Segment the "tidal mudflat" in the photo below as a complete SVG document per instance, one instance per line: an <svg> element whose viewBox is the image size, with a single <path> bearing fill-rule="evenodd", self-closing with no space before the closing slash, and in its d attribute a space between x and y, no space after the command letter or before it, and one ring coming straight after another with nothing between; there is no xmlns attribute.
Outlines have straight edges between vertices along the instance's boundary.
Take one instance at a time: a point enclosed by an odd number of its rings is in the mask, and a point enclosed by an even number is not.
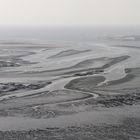
<svg viewBox="0 0 140 140"><path fill-rule="evenodd" d="M109 38L103 43L84 43L82 47L76 43L71 46L65 44L57 45L41 44L26 42L1 42L0 49L0 140L89 140L136 140L140 139L140 60L140 50L138 37L136 38L137 44L133 45L136 40L124 40L124 36L118 39ZM134 38L137 36L131 36Z"/></svg>

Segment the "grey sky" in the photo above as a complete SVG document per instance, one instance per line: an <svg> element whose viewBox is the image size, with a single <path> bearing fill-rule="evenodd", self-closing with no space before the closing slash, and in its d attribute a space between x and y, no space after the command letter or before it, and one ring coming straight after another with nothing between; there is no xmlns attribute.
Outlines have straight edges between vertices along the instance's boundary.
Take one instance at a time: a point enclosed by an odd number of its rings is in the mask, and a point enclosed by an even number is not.
<svg viewBox="0 0 140 140"><path fill-rule="evenodd" d="M0 25L9 26L15 25L28 26L82 26L86 26L107 25L140 25L140 0L0 0Z"/></svg>

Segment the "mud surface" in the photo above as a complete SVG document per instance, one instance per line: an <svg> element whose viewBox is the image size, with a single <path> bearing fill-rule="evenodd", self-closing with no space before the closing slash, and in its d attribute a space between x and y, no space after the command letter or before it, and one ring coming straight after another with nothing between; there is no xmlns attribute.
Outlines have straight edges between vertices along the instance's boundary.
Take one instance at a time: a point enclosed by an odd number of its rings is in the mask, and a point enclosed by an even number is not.
<svg viewBox="0 0 140 140"><path fill-rule="evenodd" d="M127 37L123 37L122 40L119 38L119 43L115 42L113 45L101 44L95 45L90 43L83 47L76 45L72 47L60 47L56 46L50 47L47 44L39 47L37 43L17 42L1 42L0 53L0 135L0 140L76 140L74 139L84 140L136 140L140 139L140 88L140 64L139 59L140 51L136 45L134 47L128 44L119 45L125 39L126 42Z"/></svg>

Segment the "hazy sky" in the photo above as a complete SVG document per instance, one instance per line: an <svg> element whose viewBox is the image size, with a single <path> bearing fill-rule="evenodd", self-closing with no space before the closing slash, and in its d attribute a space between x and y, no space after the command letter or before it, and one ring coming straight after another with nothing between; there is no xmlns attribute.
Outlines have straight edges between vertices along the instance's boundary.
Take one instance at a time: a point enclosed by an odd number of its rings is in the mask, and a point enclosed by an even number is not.
<svg viewBox="0 0 140 140"><path fill-rule="evenodd" d="M108 25L140 25L140 0L0 0L0 25L5 26L21 26L74 26L87 26Z"/></svg>

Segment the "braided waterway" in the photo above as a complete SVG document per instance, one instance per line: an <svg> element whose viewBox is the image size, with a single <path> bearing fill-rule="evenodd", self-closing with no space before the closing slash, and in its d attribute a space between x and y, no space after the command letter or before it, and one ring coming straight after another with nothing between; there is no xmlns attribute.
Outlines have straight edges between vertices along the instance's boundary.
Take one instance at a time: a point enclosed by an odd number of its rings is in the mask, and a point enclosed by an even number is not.
<svg viewBox="0 0 140 140"><path fill-rule="evenodd" d="M47 44L43 43L38 44L35 42L30 43L28 42L15 44L15 45L7 43L1 44L0 51L0 132L0 139L4 136L10 140L10 136L14 138L15 140L22 135L23 139L32 139L36 137L41 139L46 138L50 139L55 136L55 139L67 139L79 137L81 139L92 138L94 135L99 140L99 131L101 130L105 135L106 140L111 135L111 131L108 132L108 136L105 132L106 128L110 130L111 128L119 133L117 127L121 126L122 131L129 129L124 124L124 122L130 120L133 122L134 118L139 122L140 86L140 64L139 60L140 50L138 46L123 45L122 46L120 41L116 41L109 43L107 41L104 43L93 43L91 42L66 44ZM136 125L136 133L140 129ZM72 131L74 128L76 132ZM81 132L83 135L79 136ZM65 137L63 133L63 132L65 132ZM127 44L131 42L128 41Z"/></svg>

